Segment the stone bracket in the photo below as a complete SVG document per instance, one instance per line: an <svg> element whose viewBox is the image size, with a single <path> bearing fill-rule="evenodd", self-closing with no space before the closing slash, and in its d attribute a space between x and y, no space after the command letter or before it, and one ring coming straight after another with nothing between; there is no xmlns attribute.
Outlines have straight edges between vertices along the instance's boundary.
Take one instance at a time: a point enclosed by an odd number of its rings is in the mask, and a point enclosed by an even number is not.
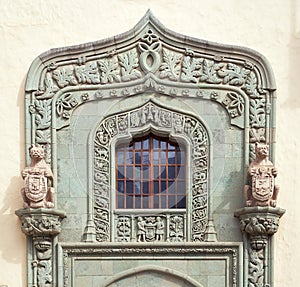
<svg viewBox="0 0 300 287"><path fill-rule="evenodd" d="M54 273L55 273L53 260L54 242L54 238L61 232L61 220L66 217L64 212L52 209L47 209L41 208L37 209L26 208L20 209L15 212L20 219L22 224L21 228L23 233L26 234L28 243L27 245L28 251L28 286L37 287L49 287L56 286Z"/></svg>
<svg viewBox="0 0 300 287"><path fill-rule="evenodd" d="M273 274L272 261L274 251L271 243L272 237L277 231L279 227L279 219L285 212L285 210L278 207L276 208L268 206L264 207L258 206L253 207L246 207L235 211L234 216L240 220L240 227L242 232L246 235L245 238L244 247L248 249L248 273L246 279L249 287L264 287L273 286Z"/></svg>

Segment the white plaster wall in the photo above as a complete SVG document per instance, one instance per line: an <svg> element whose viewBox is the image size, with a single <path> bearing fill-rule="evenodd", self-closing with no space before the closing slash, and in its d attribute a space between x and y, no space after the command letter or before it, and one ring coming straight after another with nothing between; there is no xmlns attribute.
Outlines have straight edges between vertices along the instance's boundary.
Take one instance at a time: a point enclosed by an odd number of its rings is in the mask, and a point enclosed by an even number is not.
<svg viewBox="0 0 300 287"><path fill-rule="evenodd" d="M247 46L260 52L268 58L274 70L278 89L277 122L277 158L276 163L279 169L281 190L279 202L280 206L287 209L287 214L282 218L280 229L276 237L275 262L275 279L277 287L284 286L290 287L298 286L298 260L300 260L300 247L298 239L300 224L299 208L300 202L300 194L297 189L300 184L299 168L300 150L297 145L300 141L299 123L300 111L300 84L298 68L300 61L300 0L253 0L249 1L235 0L196 1L192 0L151 0L109 0L53 0L49 1L37 0L0 0L0 128L1 132L0 155L0 286L18 287L26 285L25 239L20 230L20 224L13 212L23 205L19 193L22 183L19 173L24 166L24 144L23 97L24 83L27 71L33 59L41 53L51 48L82 43L108 37L131 29L146 12L149 7L154 14L165 26L174 31L199 38L229 44Z"/></svg>

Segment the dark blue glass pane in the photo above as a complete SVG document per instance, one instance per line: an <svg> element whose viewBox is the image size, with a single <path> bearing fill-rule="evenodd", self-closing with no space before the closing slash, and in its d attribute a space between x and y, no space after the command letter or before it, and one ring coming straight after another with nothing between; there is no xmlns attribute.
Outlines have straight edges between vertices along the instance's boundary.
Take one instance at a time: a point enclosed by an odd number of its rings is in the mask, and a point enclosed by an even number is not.
<svg viewBox="0 0 300 287"><path fill-rule="evenodd" d="M169 196L168 199L168 208L176 208L177 205L176 200L176 196Z"/></svg>
<svg viewBox="0 0 300 287"><path fill-rule="evenodd" d="M177 208L185 208L186 206L186 197L185 196L180 199L179 197L177 204Z"/></svg>
<svg viewBox="0 0 300 287"><path fill-rule="evenodd" d="M149 193L149 182L143 182L143 194L148 195Z"/></svg>
<svg viewBox="0 0 300 287"><path fill-rule="evenodd" d="M137 152L136 150L135 155L135 164L141 164L141 152Z"/></svg>
<svg viewBox="0 0 300 287"><path fill-rule="evenodd" d="M119 166L118 169L118 175L117 175L119 179L125 178L124 171L124 167L123 166Z"/></svg>
<svg viewBox="0 0 300 287"><path fill-rule="evenodd" d="M168 178L171 179L175 179L176 177L175 166L169 166L168 169Z"/></svg>
<svg viewBox="0 0 300 287"><path fill-rule="evenodd" d="M126 181L126 193L128 194L132 194L133 192L133 181Z"/></svg>

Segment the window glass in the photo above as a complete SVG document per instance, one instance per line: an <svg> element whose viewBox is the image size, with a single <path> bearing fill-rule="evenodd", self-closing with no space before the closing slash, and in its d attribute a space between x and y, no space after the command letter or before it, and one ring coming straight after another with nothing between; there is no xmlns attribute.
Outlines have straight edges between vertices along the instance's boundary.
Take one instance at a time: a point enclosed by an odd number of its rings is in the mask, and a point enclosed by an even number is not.
<svg viewBox="0 0 300 287"><path fill-rule="evenodd" d="M185 152L184 148L166 138L156 136L150 133L147 137L135 139L128 145L123 145L116 148L116 202L117 208L121 209L125 208L129 209L174 208L186 208L185 190L186 186L185 171L185 164L184 160Z"/></svg>

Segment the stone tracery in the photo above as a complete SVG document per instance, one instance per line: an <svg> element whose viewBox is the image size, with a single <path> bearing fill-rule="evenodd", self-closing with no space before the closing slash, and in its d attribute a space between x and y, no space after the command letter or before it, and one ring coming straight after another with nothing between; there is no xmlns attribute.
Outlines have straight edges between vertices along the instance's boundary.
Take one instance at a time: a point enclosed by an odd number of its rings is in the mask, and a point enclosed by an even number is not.
<svg viewBox="0 0 300 287"><path fill-rule="evenodd" d="M191 193L192 201L191 212L192 216L191 241L204 241L206 228L208 219L208 205L207 201L208 193L207 187L208 183L209 145L208 133L203 125L196 117L163 108L150 101L141 107L133 110L108 117L103 120L98 127L95 133L94 148L94 219L96 227L97 241L110 241L109 235L110 223L109 213L112 206L110 194L112 185L110 176L111 164L110 158L111 158L111 141L116 139L121 136L129 135L133 132L142 132L145 128L150 127L165 132L174 137L180 135L186 138L191 144L191 168L192 172L191 177ZM173 228L174 237L178 239L186 240L185 236L180 236L174 231L179 229L179 224ZM123 216L119 220L120 226L124 227ZM122 234L122 241L124 238L124 234ZM178 232L183 233L182 229Z"/></svg>

